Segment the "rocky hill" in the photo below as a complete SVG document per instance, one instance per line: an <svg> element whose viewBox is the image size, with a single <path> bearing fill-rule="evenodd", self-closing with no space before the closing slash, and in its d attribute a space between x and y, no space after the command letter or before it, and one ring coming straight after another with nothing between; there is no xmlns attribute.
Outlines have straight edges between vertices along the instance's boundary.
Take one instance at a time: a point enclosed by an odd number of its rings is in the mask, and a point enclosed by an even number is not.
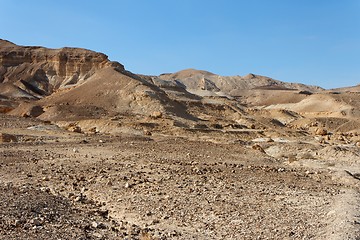
<svg viewBox="0 0 360 240"><path fill-rule="evenodd" d="M18 46L8 41L0 39L0 83L14 86L18 93L24 93L20 95L26 97L38 98L49 95L58 89L80 83L84 81L90 77L98 70L108 66L113 66L121 71L125 69L121 64L114 62L110 62L105 54L95 52L83 49L74 48L49 49L41 47L30 47Z"/></svg>
<svg viewBox="0 0 360 240"><path fill-rule="evenodd" d="M312 86L296 83L289 83L280 81L267 77L253 74L249 74L245 76L221 76L205 71L193 69L187 69L176 73L159 75L159 78L163 80L171 80L186 87L188 91L201 95L223 95L238 96L242 94L244 90L258 89L269 90L285 90L304 91L317 92L323 90L323 89L317 86Z"/></svg>
<svg viewBox="0 0 360 240"><path fill-rule="evenodd" d="M102 116L112 116L119 113L144 114L149 115L153 112L166 112L166 109L176 109L175 104L160 88L147 82L136 75L126 71L121 63L109 61L107 55L88 50L76 48L49 49L41 47L23 47L4 40L0 40L0 105L3 112L11 111L11 114L37 117L41 115L44 120L84 118L98 118ZM175 114L181 112L181 107Z"/></svg>
<svg viewBox="0 0 360 240"><path fill-rule="evenodd" d="M0 40L0 111L8 114L31 117L54 122L71 121L79 125L90 120L81 128L93 129L94 122L105 131L113 131L129 127L140 130L165 132L173 134L178 131L231 131L236 132L240 129L270 129L274 131L294 124L295 128L308 129L309 122L319 122L319 118L333 117L338 120L329 125L331 130L342 129L348 131L358 129L360 125L356 118L360 115L360 111L357 104L360 100L356 93L349 94L341 90L338 95L318 87L280 81L268 77L251 74L244 76L220 76L210 72L192 69L155 76L136 75L126 70L122 64L110 61L106 55L85 49L73 48L50 49L42 47L19 46L5 40ZM350 119L351 124L344 124L344 119ZM99 119L110 121L99 123ZM309 121L302 121L305 117Z"/></svg>

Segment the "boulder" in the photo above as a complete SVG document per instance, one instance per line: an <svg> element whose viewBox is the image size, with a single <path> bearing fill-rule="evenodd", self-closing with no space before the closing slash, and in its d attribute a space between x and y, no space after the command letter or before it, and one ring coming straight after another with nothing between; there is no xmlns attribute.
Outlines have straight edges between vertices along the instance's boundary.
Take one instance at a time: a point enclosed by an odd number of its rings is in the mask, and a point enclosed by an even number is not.
<svg viewBox="0 0 360 240"><path fill-rule="evenodd" d="M152 113L150 117L154 118L155 119L163 117L162 116L162 112L158 111L156 111Z"/></svg>
<svg viewBox="0 0 360 240"><path fill-rule="evenodd" d="M69 131L77 133L82 133L82 131L80 127L76 125L71 125L66 129Z"/></svg>
<svg viewBox="0 0 360 240"><path fill-rule="evenodd" d="M315 130L315 134L317 135L324 136L328 134L327 130L323 128L318 128Z"/></svg>
<svg viewBox="0 0 360 240"><path fill-rule="evenodd" d="M31 107L30 107L26 113L24 113L25 116L23 117L37 117L44 113L44 111L42 107L40 106L33 106Z"/></svg>

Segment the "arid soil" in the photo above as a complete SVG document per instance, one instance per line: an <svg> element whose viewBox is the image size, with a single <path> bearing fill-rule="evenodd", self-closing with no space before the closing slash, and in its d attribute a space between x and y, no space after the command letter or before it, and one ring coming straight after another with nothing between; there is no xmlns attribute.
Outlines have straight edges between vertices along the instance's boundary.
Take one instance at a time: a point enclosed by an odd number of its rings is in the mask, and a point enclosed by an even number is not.
<svg viewBox="0 0 360 240"><path fill-rule="evenodd" d="M336 166L346 166L344 162L324 162L320 159L311 159L313 166L307 163L307 159L293 161L283 157L276 158L265 153L280 145L285 148L317 147L311 144L279 143L260 143L265 151L250 142L217 143L161 135L151 136L123 134L115 135L73 133L36 120L2 116L1 122L3 131L14 132L20 141L1 144L0 185L3 199L0 204L0 239L7 239L356 239L359 217L353 210L356 205L346 206L355 196L349 192L358 192L358 180L340 170L336 170ZM337 221L344 225L340 233L332 223Z"/></svg>

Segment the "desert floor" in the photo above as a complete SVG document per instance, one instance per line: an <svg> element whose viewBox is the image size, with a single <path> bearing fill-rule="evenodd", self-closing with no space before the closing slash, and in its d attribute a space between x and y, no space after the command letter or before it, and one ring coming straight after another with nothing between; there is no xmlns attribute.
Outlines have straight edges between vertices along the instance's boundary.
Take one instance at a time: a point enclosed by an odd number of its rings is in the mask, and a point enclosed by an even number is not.
<svg viewBox="0 0 360 240"><path fill-rule="evenodd" d="M254 143L232 139L223 143L157 134L151 136L124 134L111 135L75 133L35 120L2 115L0 121L2 132L12 134L18 138L15 142L0 143L0 187L1 191L0 212L0 239L358 239L360 222L359 207L359 182L356 173L360 172L355 158L358 151L350 146L336 147L326 147L304 139L292 139Z"/></svg>

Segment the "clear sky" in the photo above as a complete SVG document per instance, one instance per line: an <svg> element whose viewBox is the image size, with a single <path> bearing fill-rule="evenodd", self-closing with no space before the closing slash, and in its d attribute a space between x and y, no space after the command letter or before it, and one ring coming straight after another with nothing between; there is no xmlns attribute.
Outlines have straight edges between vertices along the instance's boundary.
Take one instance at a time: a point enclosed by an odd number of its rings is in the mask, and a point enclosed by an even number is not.
<svg viewBox="0 0 360 240"><path fill-rule="evenodd" d="M188 68L206 70L222 75L244 75L251 72L284 81L318 85L328 88L360 84L360 0L96 0L0 0L0 38L9 40L20 45L37 45L55 48L66 46L87 48L107 54L111 60L119 61L129 70L135 73L155 75L167 72L173 72Z"/></svg>

